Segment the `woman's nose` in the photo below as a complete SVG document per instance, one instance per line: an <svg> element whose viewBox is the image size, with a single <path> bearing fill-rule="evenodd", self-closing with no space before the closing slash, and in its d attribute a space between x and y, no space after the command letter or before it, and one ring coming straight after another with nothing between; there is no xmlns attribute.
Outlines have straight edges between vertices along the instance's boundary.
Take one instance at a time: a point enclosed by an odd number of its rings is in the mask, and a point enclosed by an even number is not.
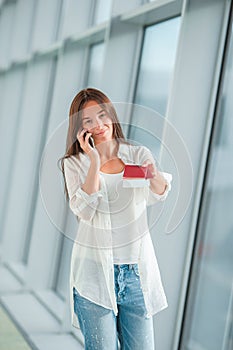
<svg viewBox="0 0 233 350"><path fill-rule="evenodd" d="M95 120L93 127L96 128L104 126L103 125L103 124L102 120L97 117Z"/></svg>

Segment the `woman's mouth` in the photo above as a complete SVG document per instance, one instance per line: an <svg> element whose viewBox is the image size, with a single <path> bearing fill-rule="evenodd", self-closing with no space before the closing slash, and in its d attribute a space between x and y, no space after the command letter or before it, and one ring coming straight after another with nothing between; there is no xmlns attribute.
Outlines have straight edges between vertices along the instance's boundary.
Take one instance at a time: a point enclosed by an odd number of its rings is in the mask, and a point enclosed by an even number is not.
<svg viewBox="0 0 233 350"><path fill-rule="evenodd" d="M98 136L99 135L103 135L105 133L106 129L104 130L101 131L101 132L94 134Z"/></svg>

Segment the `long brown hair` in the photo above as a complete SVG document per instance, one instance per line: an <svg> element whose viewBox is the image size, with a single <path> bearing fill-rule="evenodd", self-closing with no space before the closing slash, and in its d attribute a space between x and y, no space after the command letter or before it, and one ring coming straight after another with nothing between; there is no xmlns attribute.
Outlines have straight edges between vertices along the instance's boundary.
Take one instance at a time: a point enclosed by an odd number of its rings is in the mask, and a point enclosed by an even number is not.
<svg viewBox="0 0 233 350"><path fill-rule="evenodd" d="M104 109L112 121L113 125L113 136L118 143L128 143L125 139L116 111L113 105L108 97L104 93L97 89L93 88L87 88L78 92L78 94L74 97L70 107L69 116L69 124L66 142L66 151L64 156L58 159L58 168L62 171L64 182L64 191L66 196L66 200L69 200L69 197L65 178L64 167L64 159L68 158L72 155L75 155L79 157L79 153L84 153L77 139L77 134L82 125L82 111L88 101L94 101L101 105L101 108ZM59 168L59 162L62 165Z"/></svg>

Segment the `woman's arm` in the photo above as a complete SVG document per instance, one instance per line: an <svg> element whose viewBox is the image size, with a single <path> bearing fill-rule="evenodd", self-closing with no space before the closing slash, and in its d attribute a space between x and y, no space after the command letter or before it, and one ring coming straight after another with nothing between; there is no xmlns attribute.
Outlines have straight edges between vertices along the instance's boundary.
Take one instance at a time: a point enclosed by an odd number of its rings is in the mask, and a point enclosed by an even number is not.
<svg viewBox="0 0 233 350"><path fill-rule="evenodd" d="M69 206L73 213L81 219L89 221L94 217L97 208L99 203L99 198L104 197L99 189L98 191L99 184L99 180L97 179L91 183L92 179L96 169L93 163L90 167L86 179L85 183L82 184L80 179L79 172L77 165L71 158L65 158L64 161L64 166L65 178L69 196Z"/></svg>
<svg viewBox="0 0 233 350"><path fill-rule="evenodd" d="M152 179L150 179L150 186L146 188L146 193L147 205L152 205L157 202L159 201L163 201L167 198L168 194L171 189L172 174L164 172L159 172L159 178L160 176L162 177L161 182L160 181L157 185L156 180L156 178ZM159 186L163 187L162 183L164 183L165 181L165 185L162 191L160 193L159 189Z"/></svg>
<svg viewBox="0 0 233 350"><path fill-rule="evenodd" d="M95 148L91 147L89 143L89 139L91 135L91 133L85 131L87 130L83 129L81 131L77 133L77 138L83 151L87 154L90 160L90 167L87 174L85 181L82 186L83 192L84 190L87 194L91 194L97 192L99 189L100 184L99 177L100 160L98 152ZM84 137L85 133L87 135Z"/></svg>
<svg viewBox="0 0 233 350"><path fill-rule="evenodd" d="M142 165L149 165L151 173L152 173L153 177L150 181L150 185L149 187L145 187L145 193L147 205L151 205L159 201L163 201L166 199L171 188L172 175L168 173L163 172L159 172L157 168L156 169L155 161L149 149L148 148L144 146L141 150L141 157Z"/></svg>
<svg viewBox="0 0 233 350"><path fill-rule="evenodd" d="M167 182L160 172L155 168L154 164L150 164L151 171L154 176L151 180L150 178L150 187L151 191L159 195L163 195L168 185Z"/></svg>
<svg viewBox="0 0 233 350"><path fill-rule="evenodd" d="M147 159L149 160L144 161L142 165L143 166L149 166L149 169L153 176L154 177L150 179L150 188L152 191L153 192L159 195L163 195L165 191L168 184L166 180L163 176L162 173L159 172L154 163L154 161L152 164L151 160Z"/></svg>
<svg viewBox="0 0 233 350"><path fill-rule="evenodd" d="M83 192L84 190L87 194L91 194L96 192L99 191L100 186L99 173L99 167L100 167L99 163L99 159L93 154L95 151L94 149L92 153L89 156L91 162L90 165L85 181L82 186Z"/></svg>

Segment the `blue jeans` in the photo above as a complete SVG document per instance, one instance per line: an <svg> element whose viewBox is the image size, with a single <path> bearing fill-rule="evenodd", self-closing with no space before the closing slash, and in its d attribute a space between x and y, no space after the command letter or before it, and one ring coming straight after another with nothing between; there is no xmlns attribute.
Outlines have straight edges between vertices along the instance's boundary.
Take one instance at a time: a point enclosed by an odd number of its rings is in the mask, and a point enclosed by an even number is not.
<svg viewBox="0 0 233 350"><path fill-rule="evenodd" d="M140 283L138 268L138 264L124 264L122 265L114 265L115 283L115 292L118 308L118 314L116 317L113 311L96 304L81 296L75 288L73 288L74 306L74 311L78 317L81 331L84 337L85 347L86 350L118 350L118 339L120 344L120 349L125 350L154 350L153 317L146 317L146 309Z"/></svg>

